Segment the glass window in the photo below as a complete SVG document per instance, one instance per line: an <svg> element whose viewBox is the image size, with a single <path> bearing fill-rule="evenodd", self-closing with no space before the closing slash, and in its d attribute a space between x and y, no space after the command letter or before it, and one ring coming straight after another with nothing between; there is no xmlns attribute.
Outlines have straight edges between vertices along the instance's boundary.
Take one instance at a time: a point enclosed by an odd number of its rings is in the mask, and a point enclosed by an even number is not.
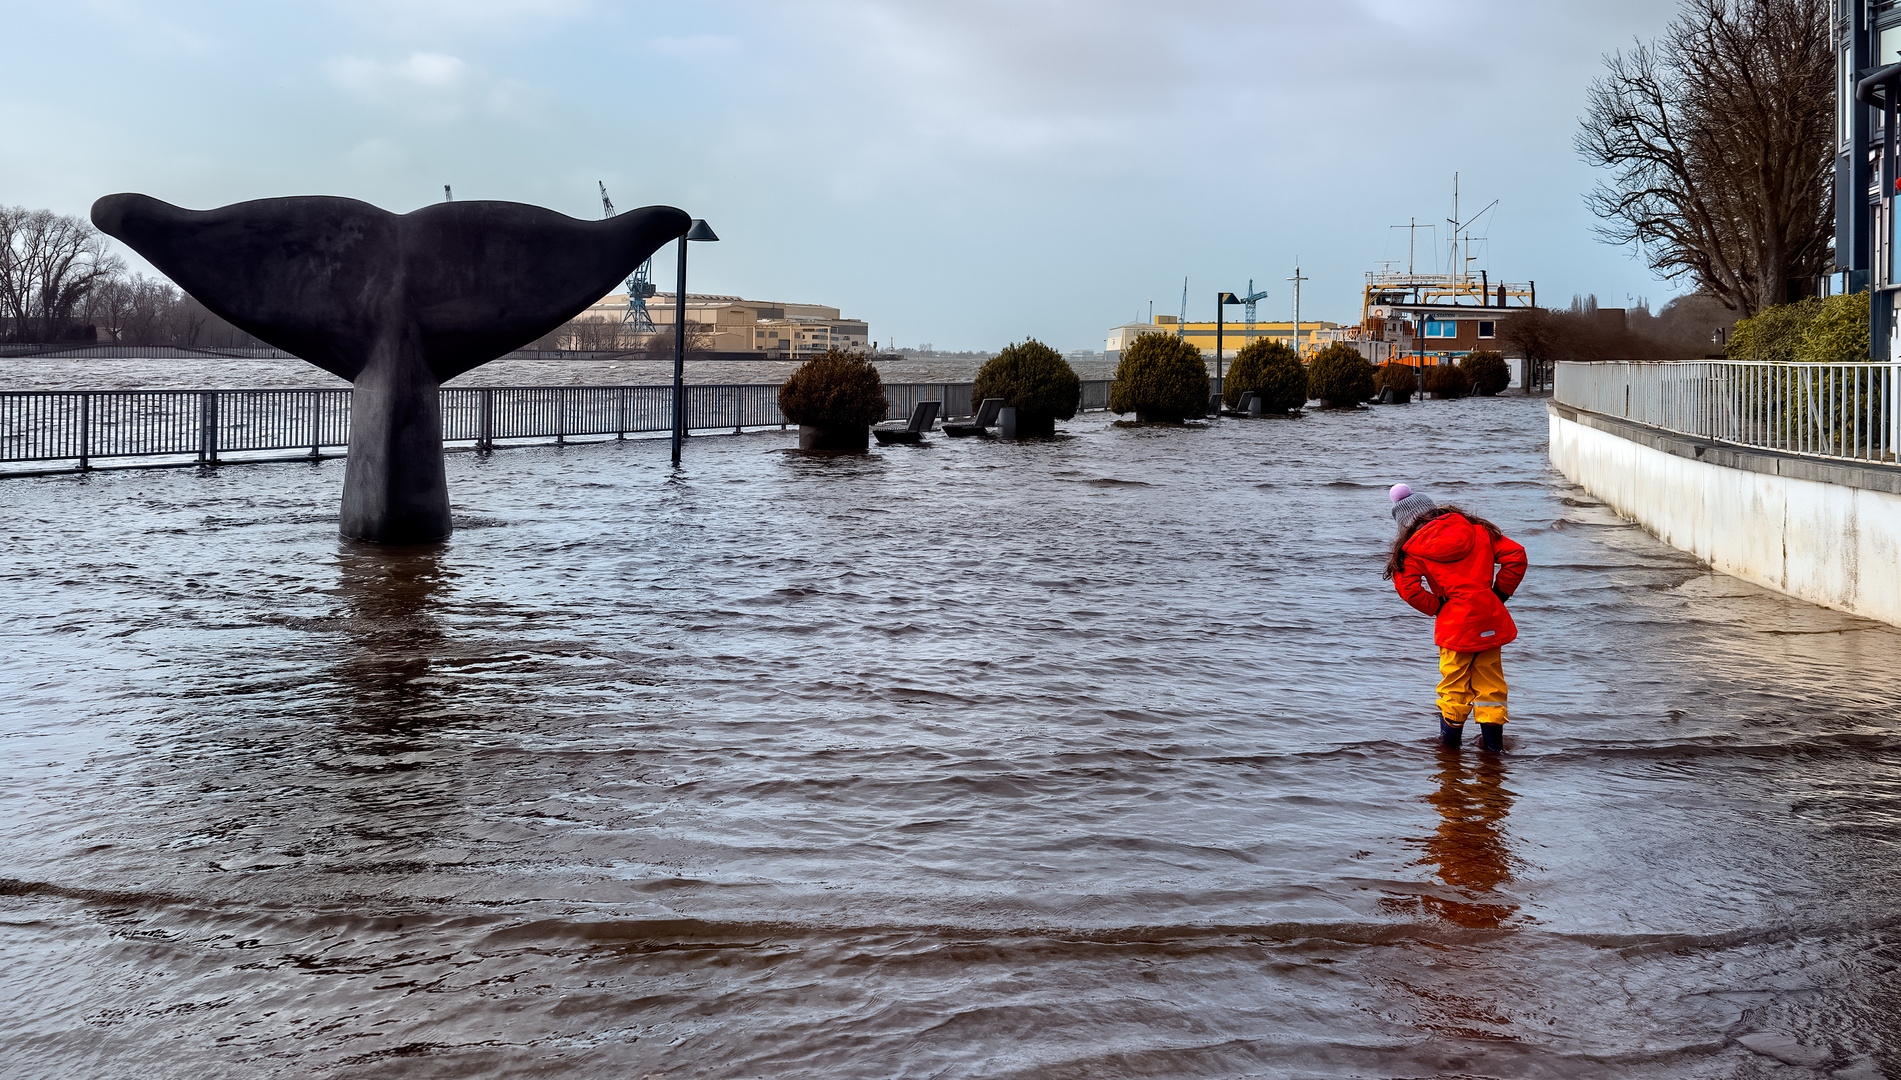
<svg viewBox="0 0 1901 1080"><path fill-rule="evenodd" d="M1901 62L1901 26L1890 26L1879 31L1878 40L1877 55L1874 60L1874 66L1879 67Z"/></svg>
<svg viewBox="0 0 1901 1080"><path fill-rule="evenodd" d="M1849 148L1852 135L1850 128L1852 117L1854 87L1853 83L1851 61L1852 53L1844 48L1839 57L1838 64L1839 79L1838 94L1838 136L1841 147L1845 150Z"/></svg>
<svg viewBox="0 0 1901 1080"><path fill-rule="evenodd" d="M1452 338L1457 336L1457 323L1452 321L1428 319L1424 324L1424 336L1428 338Z"/></svg>
<svg viewBox="0 0 1901 1080"><path fill-rule="evenodd" d="M1482 339L1489 339L1495 337L1495 329L1496 325L1494 321L1480 321L1478 324L1478 331L1477 336Z"/></svg>

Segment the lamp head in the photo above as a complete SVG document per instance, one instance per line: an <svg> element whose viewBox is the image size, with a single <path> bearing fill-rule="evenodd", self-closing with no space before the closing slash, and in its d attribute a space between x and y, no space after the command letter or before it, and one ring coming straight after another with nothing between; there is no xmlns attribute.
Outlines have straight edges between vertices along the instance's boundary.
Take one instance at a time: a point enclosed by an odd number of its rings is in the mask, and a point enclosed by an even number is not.
<svg viewBox="0 0 1901 1080"><path fill-rule="evenodd" d="M685 235L685 239L689 241L719 241L718 237L704 219L693 219L689 229Z"/></svg>
<svg viewBox="0 0 1901 1080"><path fill-rule="evenodd" d="M1222 305L1238 305L1244 302L1237 298L1235 293L1230 292L1222 292L1218 294L1218 303Z"/></svg>

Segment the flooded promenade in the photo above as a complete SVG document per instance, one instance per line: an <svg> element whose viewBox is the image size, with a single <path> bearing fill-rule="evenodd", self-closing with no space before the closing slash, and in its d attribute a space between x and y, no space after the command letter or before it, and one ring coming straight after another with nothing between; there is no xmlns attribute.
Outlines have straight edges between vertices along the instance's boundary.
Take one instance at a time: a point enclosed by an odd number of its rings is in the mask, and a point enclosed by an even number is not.
<svg viewBox="0 0 1901 1080"><path fill-rule="evenodd" d="M766 1077L1785 1078L1901 1076L1900 632L1717 576L1609 513L1547 466L1543 402L1484 398L1166 430L1087 413L1051 442L936 441L848 459L799 456L789 433L693 438L676 473L662 441L583 443L449 457L458 534L435 549L391 551L339 543L334 532L343 461L7 480L0 614L0 1077ZM1400 481L1489 517L1529 548L1532 569L1512 606L1523 636L1505 651L1514 715L1502 758L1434 747L1432 629L1383 582L1387 484Z"/></svg>

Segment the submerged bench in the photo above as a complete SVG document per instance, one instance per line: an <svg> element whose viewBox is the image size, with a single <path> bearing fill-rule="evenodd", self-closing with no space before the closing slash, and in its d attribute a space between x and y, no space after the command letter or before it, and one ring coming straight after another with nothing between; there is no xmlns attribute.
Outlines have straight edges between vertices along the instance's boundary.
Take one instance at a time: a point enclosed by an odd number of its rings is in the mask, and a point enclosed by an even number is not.
<svg viewBox="0 0 1901 1080"><path fill-rule="evenodd" d="M900 426L882 425L873 427L872 433L881 445L921 442L924 433L930 430L942 403L938 400L916 402L909 420Z"/></svg>
<svg viewBox="0 0 1901 1080"><path fill-rule="evenodd" d="M946 422L943 426L943 432L952 436L988 435L990 428L996 425L998 415L1004 403L1004 398L985 398L975 416L966 421L956 423Z"/></svg>

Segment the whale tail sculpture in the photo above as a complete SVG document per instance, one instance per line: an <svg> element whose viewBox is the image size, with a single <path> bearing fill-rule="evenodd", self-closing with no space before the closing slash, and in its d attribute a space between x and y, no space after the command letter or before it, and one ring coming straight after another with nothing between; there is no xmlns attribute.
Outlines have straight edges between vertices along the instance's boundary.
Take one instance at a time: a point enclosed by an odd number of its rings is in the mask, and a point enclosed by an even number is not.
<svg viewBox="0 0 1901 1080"><path fill-rule="evenodd" d="M207 308L247 332L353 383L351 433L340 521L343 536L386 544L420 543L448 537L452 526L441 446L439 385L537 338L585 310L691 223L685 211L649 206L600 221L582 221L526 204L489 201L442 202L400 216L353 199L313 196L257 200L204 211L187 210L140 194L101 197L91 209L94 225L132 248Z"/></svg>

